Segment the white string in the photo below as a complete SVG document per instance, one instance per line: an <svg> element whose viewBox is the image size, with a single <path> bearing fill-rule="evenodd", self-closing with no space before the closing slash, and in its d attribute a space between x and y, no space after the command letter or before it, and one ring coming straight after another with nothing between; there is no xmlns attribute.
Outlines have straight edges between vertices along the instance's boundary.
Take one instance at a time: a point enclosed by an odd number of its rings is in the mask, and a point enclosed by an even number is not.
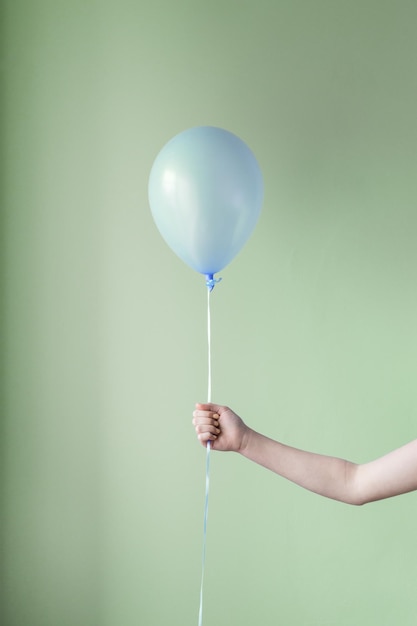
<svg viewBox="0 0 417 626"><path fill-rule="evenodd" d="M210 296L211 290L209 287L207 290L207 328L208 350L208 383L207 402L210 403L211 401L211 388L212 384L211 377L212 379L211 372L211 324L210 301Z"/></svg>
<svg viewBox="0 0 417 626"><path fill-rule="evenodd" d="M207 524L209 495L210 461L210 453L211 445L209 440L206 446L206 470L205 493L204 519L203 532L202 570L200 592L200 602L198 626L202 626L203 598L204 578L206 555ZM211 289L208 287L207 308L207 328L208 350L208 385L207 400L210 404L211 400L211 328L210 299Z"/></svg>

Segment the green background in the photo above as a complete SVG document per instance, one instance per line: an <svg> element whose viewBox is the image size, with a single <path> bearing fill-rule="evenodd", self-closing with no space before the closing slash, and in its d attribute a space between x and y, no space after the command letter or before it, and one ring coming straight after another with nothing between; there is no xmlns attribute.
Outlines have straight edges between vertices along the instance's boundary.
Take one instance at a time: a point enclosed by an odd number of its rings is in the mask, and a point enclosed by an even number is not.
<svg viewBox="0 0 417 626"><path fill-rule="evenodd" d="M231 405L254 428L293 445L362 462L375 457L416 437L417 259L417 4L412 0L211 0L95 0L2 0L1 363L2 401L1 444L1 623L7 626L191 626L197 624L201 565L205 456L191 425L193 405L207 394L206 291L203 278L183 264L164 243L151 219L146 185L155 154L176 133L199 124L217 125L238 134L255 152L265 177L265 201L260 221L249 243L224 272L212 298L213 400ZM357 508L319 498L232 454L213 454L204 605L204 625L320 626L415 626L417 611L417 500L414 494Z"/></svg>

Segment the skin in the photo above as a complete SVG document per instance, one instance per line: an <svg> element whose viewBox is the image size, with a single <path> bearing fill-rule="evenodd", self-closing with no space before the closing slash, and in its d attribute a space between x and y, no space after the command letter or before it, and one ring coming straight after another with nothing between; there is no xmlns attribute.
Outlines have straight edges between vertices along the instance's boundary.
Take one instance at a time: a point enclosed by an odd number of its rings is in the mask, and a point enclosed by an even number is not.
<svg viewBox="0 0 417 626"><path fill-rule="evenodd" d="M267 437L249 428L235 412L225 406L211 403L207 404L197 404L193 416L193 423L199 440L204 447L210 440L212 449L219 451L233 451L293 482L304 488L323 496L352 505L359 505L403 494L417 489L417 439L373 461L362 464L356 464L342 459L318 454L291 447Z"/></svg>

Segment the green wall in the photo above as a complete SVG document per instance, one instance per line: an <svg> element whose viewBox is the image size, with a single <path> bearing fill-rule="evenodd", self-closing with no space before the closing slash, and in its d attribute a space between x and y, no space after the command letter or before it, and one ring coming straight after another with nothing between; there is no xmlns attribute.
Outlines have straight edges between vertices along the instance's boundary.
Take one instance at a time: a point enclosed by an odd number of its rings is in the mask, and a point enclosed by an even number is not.
<svg viewBox="0 0 417 626"><path fill-rule="evenodd" d="M176 133L198 124L226 127L246 141L257 155L264 174L266 203L252 239L227 269L213 294L213 399L231 405L255 428L297 446L364 462L416 437L417 261L417 73L417 5L414 1L343 0L193 0L2 0L2 128L1 341L2 379L1 468L2 549L1 624L9 626L190 626L197 624L201 561L205 453L196 442L190 419L195 402L206 398L206 290L203 279L174 256L156 230L147 204L147 177L158 150ZM319 498L234 455L213 454L204 609L204 626L277 626L415 626L417 609L416 494L357 508Z"/></svg>

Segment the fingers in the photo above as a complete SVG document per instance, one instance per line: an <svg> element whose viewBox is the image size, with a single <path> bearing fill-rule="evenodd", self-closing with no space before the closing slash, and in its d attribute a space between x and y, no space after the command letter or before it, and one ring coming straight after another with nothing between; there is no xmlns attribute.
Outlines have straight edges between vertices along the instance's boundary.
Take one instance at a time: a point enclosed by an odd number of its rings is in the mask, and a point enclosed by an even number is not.
<svg viewBox="0 0 417 626"><path fill-rule="evenodd" d="M195 429L197 434L201 434L208 433L215 435L216 435L220 434L220 430L218 427L218 422L216 427L215 422L208 424L204 424L196 423L194 422Z"/></svg>
<svg viewBox="0 0 417 626"><path fill-rule="evenodd" d="M195 410L193 413L193 420L198 420L198 423L208 423L213 420L218 422L219 418L219 414L215 412L211 411L201 410Z"/></svg>
<svg viewBox="0 0 417 626"><path fill-rule="evenodd" d="M197 436L201 444L205 447L206 447L208 441L212 442L214 445L214 443L217 438L217 436L209 433L201 433L197 435Z"/></svg>
<svg viewBox="0 0 417 626"><path fill-rule="evenodd" d="M218 417L216 414L212 417L194 417L192 421L193 424L197 433L208 432L215 434L219 434L220 432Z"/></svg>
<svg viewBox="0 0 417 626"><path fill-rule="evenodd" d="M219 413L220 413L222 407L219 405L212 403L196 403L196 406L195 404L197 410L208 411Z"/></svg>
<svg viewBox="0 0 417 626"><path fill-rule="evenodd" d="M193 419L192 421L199 440L205 445L208 441L214 441L220 433L219 422L219 415L211 410L196 409L193 413ZM206 405L197 405L200 406L208 406Z"/></svg>
<svg viewBox="0 0 417 626"><path fill-rule="evenodd" d="M202 411L196 410L193 414L193 418L192 422L198 432L200 432L205 429L215 427L220 433L219 426L219 415L215 413L208 411Z"/></svg>

